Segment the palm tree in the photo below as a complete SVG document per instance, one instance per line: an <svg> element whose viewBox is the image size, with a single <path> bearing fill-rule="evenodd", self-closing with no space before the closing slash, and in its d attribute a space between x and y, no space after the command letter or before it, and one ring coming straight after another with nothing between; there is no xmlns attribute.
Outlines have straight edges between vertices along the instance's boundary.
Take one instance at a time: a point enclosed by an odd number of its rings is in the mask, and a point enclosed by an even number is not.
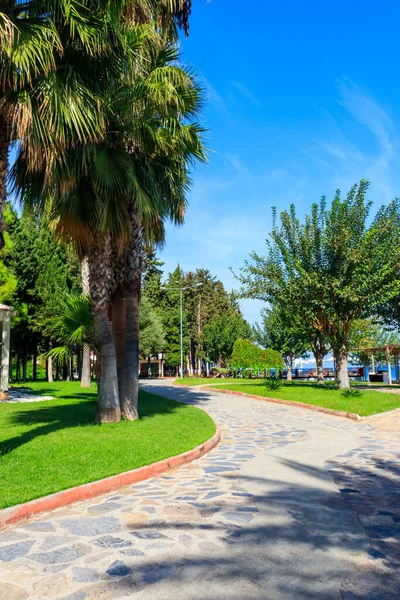
<svg viewBox="0 0 400 600"><path fill-rule="evenodd" d="M22 4L12 0L3 0L0 15L0 249L5 246L3 233L5 228L3 213L7 195L6 180L9 165L8 160L8 154L11 135L11 128L8 122L6 96L11 91L15 92L40 73L47 73L54 66L53 53L53 48L58 46L57 35L48 18L32 18L30 10L31 5L29 1Z"/></svg>
<svg viewBox="0 0 400 600"><path fill-rule="evenodd" d="M176 50L163 44L150 26L129 26L125 23L123 30L124 36L125 60L121 61L123 79L107 78L108 94L102 89L101 102L108 131L98 141L90 138L85 143L79 139L62 147L62 162L51 157L35 164L35 173L25 167L29 164L29 154L23 146L14 170L17 186L25 202L34 201L39 207L48 202L47 189L53 190L52 212L60 238L73 241L81 257L87 256L90 264L90 286L96 346L100 357L101 369L97 418L99 422L120 420L116 351L109 320L109 312L115 277L115 255L130 260L123 288L131 292L135 270L140 269L142 224L161 223L166 216L183 214L184 198L182 192L187 186L187 163L190 158L205 158L200 139L201 129L196 123L184 124L185 120L192 119L198 110L201 94L194 75L172 64L177 58ZM138 340L138 308L139 282L129 300L128 334L124 342L124 367L138 361L136 350L128 358L129 350ZM126 418L137 417L137 388L133 377L125 386L129 402L121 402ZM130 241L130 253L125 251Z"/></svg>
<svg viewBox="0 0 400 600"><path fill-rule="evenodd" d="M71 0L60 2L56 0L3 0L3 8L0 14L0 247L4 228L2 213L6 196L6 178L9 167L8 152L10 142L17 139L28 170L43 169L46 176L51 172L53 161L64 161L66 148L72 147L78 142L96 142L102 139L105 129L103 98L110 81L118 78L124 61L124 50L121 37L107 13L112 0L82 0L78 3ZM51 182L46 179L45 184L51 187Z"/></svg>
<svg viewBox="0 0 400 600"><path fill-rule="evenodd" d="M55 359L63 364L67 364L67 371L69 378L71 375L71 368L72 358L78 349L84 351L85 347L89 349L89 369L88 384L81 387L90 387L90 347L94 347L93 321L90 301L88 295L80 294L68 296L60 307L61 313L57 323L58 338L63 345L52 348L46 355L47 358ZM84 373L82 369L82 383Z"/></svg>

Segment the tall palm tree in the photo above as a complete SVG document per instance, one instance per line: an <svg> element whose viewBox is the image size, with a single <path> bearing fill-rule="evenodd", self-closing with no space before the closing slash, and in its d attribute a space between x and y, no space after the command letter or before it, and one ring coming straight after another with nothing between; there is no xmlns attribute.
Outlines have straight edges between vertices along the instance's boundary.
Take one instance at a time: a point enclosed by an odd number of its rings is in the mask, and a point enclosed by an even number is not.
<svg viewBox="0 0 400 600"><path fill-rule="evenodd" d="M186 186L186 167L182 168L187 156L204 157L200 140L201 128L194 123L187 125L183 122L197 114L201 93L193 75L173 64L177 59L176 50L160 42L161 37L155 34L153 26L134 27L124 22L118 35L123 31L124 58L118 62L121 78L106 76L99 93L105 131L100 127L101 134L91 136L84 142L81 135L74 143L48 145L58 148L62 160L54 160L53 152L35 164L35 170L29 169L31 146L22 147L14 172L20 193L25 201L33 200L40 206L48 202L47 190L51 188L53 212L60 237L73 241L81 257L88 256L90 267L90 285L96 344L100 358L101 367L97 421L116 421L120 419L116 350L108 317L114 278L113 256L122 256L132 237L134 219L141 230L142 222L160 221L171 213L179 195L165 193L185 174L182 187ZM135 298L140 291L140 284L132 298L133 306L129 313L130 334L124 341L124 357L130 340L138 340L137 327L131 327L133 317L137 322L138 308ZM126 417L136 417L137 391L127 384L129 403L123 403ZM141 244L137 242L131 244L131 264L139 269ZM103 55L92 60L101 75L104 68ZM124 289L130 288L132 280L130 275ZM193 153L187 150L189 142L195 149ZM110 92L104 94L104 84ZM38 147L44 142L38 137Z"/></svg>
<svg viewBox="0 0 400 600"><path fill-rule="evenodd" d="M8 149L11 141L17 140L28 170L44 169L46 177L50 172L54 161L64 161L66 148L72 147L78 142L96 142L102 139L105 131L103 96L111 80L118 79L124 60L124 51L121 38L108 13L111 0L82 0L78 3L73 0L3 0L0 15L0 247L3 228L2 212L6 194L6 178L8 170Z"/></svg>
<svg viewBox="0 0 400 600"><path fill-rule="evenodd" d="M11 138L11 127L8 121L6 97L11 90L16 91L40 73L48 73L50 69L54 67L53 48L60 46L56 31L47 17L38 18L37 15L33 16L30 10L32 3L28 1L24 3L19 3L13 0L3 0L0 9L0 250L4 245L4 238L3 233L5 228L3 214L7 194L6 181L9 166L8 159L9 146Z"/></svg>

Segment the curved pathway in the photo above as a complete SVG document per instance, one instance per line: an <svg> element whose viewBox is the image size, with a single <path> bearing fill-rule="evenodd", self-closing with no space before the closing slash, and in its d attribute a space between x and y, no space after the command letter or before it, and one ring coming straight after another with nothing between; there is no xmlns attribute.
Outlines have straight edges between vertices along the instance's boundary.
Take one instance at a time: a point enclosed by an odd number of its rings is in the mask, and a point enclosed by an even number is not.
<svg viewBox="0 0 400 600"><path fill-rule="evenodd" d="M400 598L400 443L395 437L368 424L354 422L305 410L201 390L174 387L164 382L148 382L143 386L151 391L184 402L192 403L207 410L219 425L223 435L219 446L202 459L162 476L99 498L73 505L0 532L0 596L2 600L74 600L134 598L141 600L253 600L301 599L384 600Z"/></svg>

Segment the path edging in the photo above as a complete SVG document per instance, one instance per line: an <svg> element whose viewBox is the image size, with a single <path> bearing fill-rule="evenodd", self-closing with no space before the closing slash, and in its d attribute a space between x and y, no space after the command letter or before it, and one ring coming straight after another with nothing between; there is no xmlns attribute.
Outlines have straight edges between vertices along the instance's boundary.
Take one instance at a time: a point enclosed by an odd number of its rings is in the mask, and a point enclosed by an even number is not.
<svg viewBox="0 0 400 600"><path fill-rule="evenodd" d="M293 401L249 394L242 392L229 390L206 386L196 386L199 388L205 390L211 390L218 393L230 394L273 403L289 406L293 406L303 408L314 411L350 419L356 421L361 421L371 418L369 417L363 417L355 413L345 412L309 404Z"/></svg>
<svg viewBox="0 0 400 600"><path fill-rule="evenodd" d="M91 499L109 492L114 491L122 487L146 480L193 461L203 456L214 448L220 440L221 436L218 426L215 434L208 440L195 448L178 455L173 456L154 463L92 482L71 488L21 504L0 510L0 528L17 522L26 520L35 515L64 507L76 502Z"/></svg>

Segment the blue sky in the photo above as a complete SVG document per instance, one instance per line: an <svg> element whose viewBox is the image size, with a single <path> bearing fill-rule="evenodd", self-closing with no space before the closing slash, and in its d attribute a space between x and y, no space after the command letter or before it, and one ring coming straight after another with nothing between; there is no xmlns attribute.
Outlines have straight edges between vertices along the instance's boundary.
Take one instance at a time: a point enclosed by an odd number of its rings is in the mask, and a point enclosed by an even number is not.
<svg viewBox="0 0 400 600"><path fill-rule="evenodd" d="M400 195L400 181L398 129L400 114L399 57L398 27L400 7L395 1L341 0L332 3L310 0L283 0L279 3L262 0L247 3L237 0L212 0L208 3L193 0L190 37L182 42L183 61L196 67L206 89L207 102L201 120L208 129L207 144L211 150L209 165L196 168L185 226L180 228L168 227L166 248L160 254L167 270L173 270L179 261L184 271L206 266L231 289L237 286L229 268L238 269L252 250L262 253L271 223L271 206L277 206L281 211L294 202L301 216L323 193L331 198L338 187L345 192L361 178L371 180L370 197L378 206ZM242 307L245 317L251 322L258 321L261 303L244 300Z"/></svg>

